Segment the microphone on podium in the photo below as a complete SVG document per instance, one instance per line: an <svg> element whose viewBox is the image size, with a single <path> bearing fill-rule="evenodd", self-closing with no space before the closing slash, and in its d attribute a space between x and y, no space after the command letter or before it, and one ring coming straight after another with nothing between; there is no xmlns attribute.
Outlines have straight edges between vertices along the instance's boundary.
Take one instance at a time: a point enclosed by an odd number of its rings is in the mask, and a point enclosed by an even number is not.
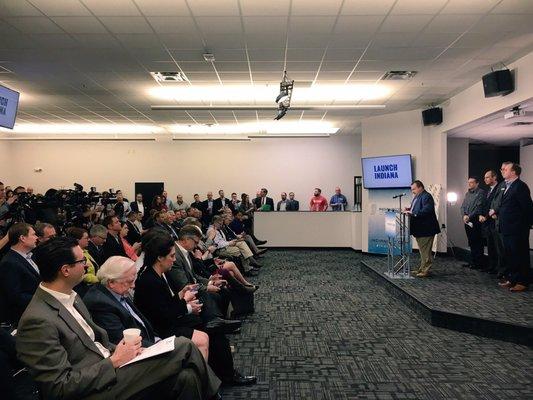
<svg viewBox="0 0 533 400"><path fill-rule="evenodd" d="M405 196L406 195L408 194L406 193L400 193L402 194L398 194L392 197L394 199Z"/></svg>

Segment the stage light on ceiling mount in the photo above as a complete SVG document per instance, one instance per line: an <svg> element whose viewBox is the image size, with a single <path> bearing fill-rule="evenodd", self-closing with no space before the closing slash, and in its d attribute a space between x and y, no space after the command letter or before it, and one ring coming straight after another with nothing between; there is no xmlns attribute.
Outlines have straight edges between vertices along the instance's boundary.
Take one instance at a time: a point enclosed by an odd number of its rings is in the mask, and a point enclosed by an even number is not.
<svg viewBox="0 0 533 400"><path fill-rule="evenodd" d="M294 80L290 80L287 75L287 71L284 71L283 79L280 83L280 92L275 100L278 105L278 113L274 119L279 120L285 116L290 106L294 84Z"/></svg>

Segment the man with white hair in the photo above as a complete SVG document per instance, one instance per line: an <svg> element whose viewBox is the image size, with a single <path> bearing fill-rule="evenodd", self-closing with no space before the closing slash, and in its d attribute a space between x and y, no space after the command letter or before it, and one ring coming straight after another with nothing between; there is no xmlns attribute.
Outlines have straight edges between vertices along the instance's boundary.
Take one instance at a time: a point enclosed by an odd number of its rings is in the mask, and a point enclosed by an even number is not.
<svg viewBox="0 0 533 400"><path fill-rule="evenodd" d="M148 320L142 314L134 304L129 295L134 288L137 275L135 264L131 259L119 256L112 256L100 268L97 274L100 283L92 286L83 299L95 323L107 332L110 342L117 344L122 340L124 329L137 328L141 330L142 342L143 347L148 347L161 339L157 336ZM208 334L195 330L191 339L199 349L207 361L209 343ZM189 284L178 294L180 298L184 298L187 302L195 300L195 295L190 290L191 288Z"/></svg>

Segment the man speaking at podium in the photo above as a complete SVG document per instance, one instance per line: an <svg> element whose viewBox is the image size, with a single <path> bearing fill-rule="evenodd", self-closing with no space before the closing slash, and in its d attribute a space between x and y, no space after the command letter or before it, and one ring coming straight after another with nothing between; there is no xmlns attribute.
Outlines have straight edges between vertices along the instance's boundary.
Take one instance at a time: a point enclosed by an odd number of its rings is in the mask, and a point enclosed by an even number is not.
<svg viewBox="0 0 533 400"><path fill-rule="evenodd" d="M410 207L404 210L410 217L410 234L415 237L418 245L421 259L421 263L418 270L413 271L417 277L427 277L432 263L432 258L431 253L434 236L440 232L439 224L436 217L435 210L434 200L431 194L426 191L424 185L421 181L417 180L411 184L411 190L414 196Z"/></svg>

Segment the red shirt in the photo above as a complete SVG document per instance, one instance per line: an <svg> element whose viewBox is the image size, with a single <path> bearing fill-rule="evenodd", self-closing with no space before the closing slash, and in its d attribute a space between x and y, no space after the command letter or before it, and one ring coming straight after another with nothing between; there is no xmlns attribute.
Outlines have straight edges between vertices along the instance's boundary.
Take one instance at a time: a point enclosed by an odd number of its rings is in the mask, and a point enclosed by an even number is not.
<svg viewBox="0 0 533 400"><path fill-rule="evenodd" d="M310 200L310 211L326 211L326 210L328 206L328 202L326 198L320 195L318 196L313 196Z"/></svg>

